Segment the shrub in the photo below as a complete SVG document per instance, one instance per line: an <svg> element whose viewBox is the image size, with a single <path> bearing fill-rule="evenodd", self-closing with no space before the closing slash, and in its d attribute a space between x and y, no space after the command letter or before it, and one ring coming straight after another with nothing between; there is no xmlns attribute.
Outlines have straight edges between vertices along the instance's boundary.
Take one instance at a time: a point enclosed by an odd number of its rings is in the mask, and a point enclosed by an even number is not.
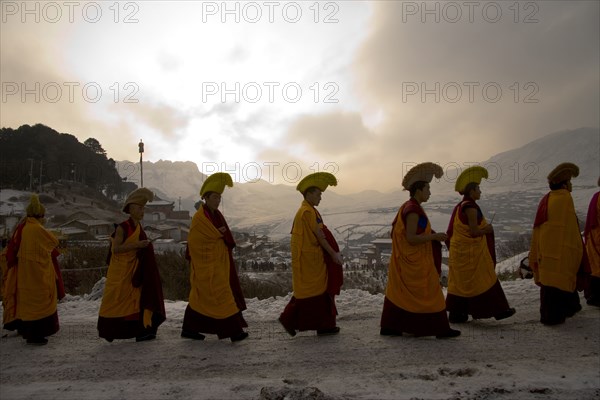
<svg viewBox="0 0 600 400"><path fill-rule="evenodd" d="M82 295L90 292L96 282L107 274L106 258L109 246L94 246L87 244L70 243L63 253L61 267L67 293L74 295ZM189 262L185 259L184 254L176 251L168 251L163 253L156 253L156 259L161 277L164 295L165 299L187 301L190 290L190 284L189 280L190 270ZM278 272L259 272L252 274L244 272L239 273L240 284L245 297L262 299L279 296L285 296L292 291L292 277L290 269ZM350 271L345 271L343 289L359 289L367 291L373 294L385 292L387 274L385 268Z"/></svg>
<svg viewBox="0 0 600 400"><path fill-rule="evenodd" d="M291 282L291 275L279 273L270 274L269 279L252 279L246 274L243 273L239 275L240 283L245 298L253 298L264 299L279 296L285 296L292 291Z"/></svg>
<svg viewBox="0 0 600 400"><path fill-rule="evenodd" d="M190 290L190 284L189 280L190 272L189 262L187 261L182 253L175 251L167 251L156 255L156 259L162 282L163 292L165 299L174 300L180 300L187 301Z"/></svg>
<svg viewBox="0 0 600 400"><path fill-rule="evenodd" d="M502 281L507 281L516 280L520 278L519 272L518 269L512 271L508 270L497 274L499 280Z"/></svg>
<svg viewBox="0 0 600 400"><path fill-rule="evenodd" d="M496 245L497 259L500 260L506 259L525 252L529 251L530 247L531 239L531 233L526 233L517 235L510 239L504 242L499 243Z"/></svg>
<svg viewBox="0 0 600 400"><path fill-rule="evenodd" d="M106 275L106 257L108 249L107 246L92 246L88 244L71 244L66 248L61 250L62 256L59 260L66 292L73 295L81 295L90 292L94 285L101 277Z"/></svg>

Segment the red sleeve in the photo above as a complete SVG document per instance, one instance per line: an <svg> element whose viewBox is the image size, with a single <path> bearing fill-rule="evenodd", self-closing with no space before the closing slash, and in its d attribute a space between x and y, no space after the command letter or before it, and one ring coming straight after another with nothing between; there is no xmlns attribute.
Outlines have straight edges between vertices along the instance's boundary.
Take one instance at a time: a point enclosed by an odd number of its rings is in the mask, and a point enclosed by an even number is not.
<svg viewBox="0 0 600 400"><path fill-rule="evenodd" d="M548 192L541 200L538 206L535 219L534 222L534 228L539 226L548 220L548 204L549 194Z"/></svg>

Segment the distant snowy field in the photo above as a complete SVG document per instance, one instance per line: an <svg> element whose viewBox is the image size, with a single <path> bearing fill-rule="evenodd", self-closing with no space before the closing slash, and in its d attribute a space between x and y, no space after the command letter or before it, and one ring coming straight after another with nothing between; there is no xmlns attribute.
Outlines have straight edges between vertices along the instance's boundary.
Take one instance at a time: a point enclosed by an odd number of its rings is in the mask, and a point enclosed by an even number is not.
<svg viewBox="0 0 600 400"><path fill-rule="evenodd" d="M600 395L600 310L583 304L583 310L561 326L545 327L539 323L539 291L531 280L517 280L502 283L509 301L518 310L515 316L504 321L483 320L452 326L463 331L457 339L438 340L434 338L384 337L379 336L379 322L384 295L373 295L361 290L345 290L338 298L340 336L316 337L313 332L304 332L291 339L276 321L290 296L263 300L247 299L248 309L244 314L249 324L250 339L235 344L209 336L203 343L179 338L186 302L166 301L168 319L161 327L156 341L140 343L129 340L110 343L98 338L95 325L100 302L72 295L59 304L60 332L51 338L48 346L36 347L26 345L22 339L4 330L0 342L0 399L61 399L284 399L288 400L399 399L598 399Z"/></svg>

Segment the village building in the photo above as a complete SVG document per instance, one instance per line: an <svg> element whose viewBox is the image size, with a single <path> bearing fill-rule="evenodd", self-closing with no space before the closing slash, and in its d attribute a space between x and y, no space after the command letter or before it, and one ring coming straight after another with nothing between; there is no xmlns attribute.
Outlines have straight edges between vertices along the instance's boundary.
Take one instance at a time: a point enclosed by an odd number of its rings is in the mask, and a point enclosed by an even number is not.
<svg viewBox="0 0 600 400"><path fill-rule="evenodd" d="M146 204L145 209L144 217L143 221L146 223L154 223L166 220L181 220L190 221L189 211L186 210L174 211L174 202L158 199Z"/></svg>
<svg viewBox="0 0 600 400"><path fill-rule="evenodd" d="M72 220L59 226L60 227L54 229L61 233L68 240L94 240L92 239L102 240L111 235L114 230L114 223L103 220L86 219L84 220Z"/></svg>
<svg viewBox="0 0 600 400"><path fill-rule="evenodd" d="M176 226L168 224L159 224L157 225L145 225L144 229L149 236L152 232L156 237L163 239L171 239L177 242L183 241L187 241L189 230L188 228L184 228L180 226Z"/></svg>

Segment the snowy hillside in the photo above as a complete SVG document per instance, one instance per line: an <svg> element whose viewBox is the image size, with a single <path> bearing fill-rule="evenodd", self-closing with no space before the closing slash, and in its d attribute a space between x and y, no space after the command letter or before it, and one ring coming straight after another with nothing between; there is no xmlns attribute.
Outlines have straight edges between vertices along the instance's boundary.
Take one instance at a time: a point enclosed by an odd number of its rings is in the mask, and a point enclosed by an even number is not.
<svg viewBox="0 0 600 400"><path fill-rule="evenodd" d="M568 161L576 163L580 168L580 175L574 180L574 184L580 186L594 186L600 174L600 131L596 128L581 128L574 130L564 131L550 134L517 149L501 153L482 163L484 165L499 166L497 180L494 186L503 187L507 186L538 187L547 188L546 176L558 163ZM490 168L490 176L495 170Z"/></svg>

